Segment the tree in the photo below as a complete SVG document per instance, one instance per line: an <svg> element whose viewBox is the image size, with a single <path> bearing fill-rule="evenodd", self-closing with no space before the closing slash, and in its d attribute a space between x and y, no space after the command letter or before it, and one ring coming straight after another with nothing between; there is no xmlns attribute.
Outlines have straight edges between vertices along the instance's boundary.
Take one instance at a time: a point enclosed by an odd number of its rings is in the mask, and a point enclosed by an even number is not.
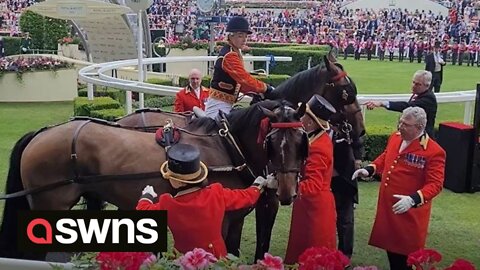
<svg viewBox="0 0 480 270"><path fill-rule="evenodd" d="M32 40L31 49L57 50L57 41L62 38L68 36L69 32L69 26L66 20L55 19L37 14L31 11L27 11L21 14L19 25L22 32L29 32L30 36Z"/></svg>

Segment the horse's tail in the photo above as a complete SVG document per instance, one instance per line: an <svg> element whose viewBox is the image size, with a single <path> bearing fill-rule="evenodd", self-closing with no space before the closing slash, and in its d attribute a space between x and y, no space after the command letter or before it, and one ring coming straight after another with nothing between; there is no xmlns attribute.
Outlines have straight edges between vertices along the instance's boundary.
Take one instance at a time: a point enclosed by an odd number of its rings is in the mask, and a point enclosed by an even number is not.
<svg viewBox="0 0 480 270"><path fill-rule="evenodd" d="M18 198L6 199L4 207L2 221L0 229L0 257L21 258L22 254L18 252L16 237L18 224L17 213L20 210L29 210L30 207L25 196L17 197ZM36 132L31 132L24 135L15 145L12 150L10 160L10 167L6 184L5 193L8 194L20 191L24 189L22 182L20 168L22 153L26 147L35 136Z"/></svg>

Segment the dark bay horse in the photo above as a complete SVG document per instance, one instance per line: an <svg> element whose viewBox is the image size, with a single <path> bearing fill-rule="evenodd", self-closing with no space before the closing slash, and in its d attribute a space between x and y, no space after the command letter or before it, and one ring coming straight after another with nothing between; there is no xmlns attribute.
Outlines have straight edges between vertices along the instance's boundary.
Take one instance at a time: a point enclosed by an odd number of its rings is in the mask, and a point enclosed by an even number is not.
<svg viewBox="0 0 480 270"><path fill-rule="evenodd" d="M20 210L68 210L76 204L81 196L89 195L113 204L122 209L134 209L142 189L146 185L153 185L157 193L173 192L169 182L160 177L159 167L166 157L164 148L156 144L153 133L141 132L116 126L101 124L87 120L76 120L24 135L16 144L12 151L6 189L7 194L44 187L51 187L40 191L6 200L0 232L0 256L16 258L32 258L33 254L24 253L17 250L16 243L17 220L16 213ZM274 101L265 101L256 105L230 113L221 124L207 118L194 120L182 130L180 142L196 145L200 148L201 158L213 172L209 175L209 182L221 182L224 186L232 188L244 188L250 185L253 181L245 181L236 172L228 171L239 159L256 175L260 175L268 163L273 168L278 168L276 175L290 175L283 178L295 184L299 173L307 155L308 145L305 132L299 120L306 110L304 105L295 110L284 102ZM244 157L232 150L224 138L230 136L234 138ZM280 195L280 200L291 201L296 191L296 185L290 191L286 191ZM266 118L270 123L263 132L262 140L257 141L261 121ZM38 260L44 258L44 254L36 254ZM239 214L244 218L246 210ZM288 172L282 168L289 168Z"/></svg>
<svg viewBox="0 0 480 270"><path fill-rule="evenodd" d="M283 99L287 100L295 105L301 102L306 102L315 94L319 94L323 96L333 104L338 113L337 119L335 125L348 126L348 135L362 137L365 133L365 129L360 107L356 99L357 90L353 81L345 73L342 66L336 63L335 59L330 55L324 58L323 64L298 73L278 86L273 93L274 98ZM278 210L278 200L276 192L272 191L264 192L256 207L256 230L257 236L256 259L263 258L264 253L268 252L270 243L271 233ZM143 112L149 115L150 125L165 125L170 118L171 120L171 114L158 113L152 112ZM143 130L142 123L146 123L140 118L142 117L138 112L127 116L128 122L121 118L118 122L124 125L134 125ZM237 241L231 241L226 243L230 253L231 252L238 249L240 243ZM241 235L241 227L229 231L239 231L235 234ZM277 192L282 192L281 188L290 186L284 184ZM282 175L277 175L277 179L283 177ZM292 202L282 202L282 204L289 204Z"/></svg>

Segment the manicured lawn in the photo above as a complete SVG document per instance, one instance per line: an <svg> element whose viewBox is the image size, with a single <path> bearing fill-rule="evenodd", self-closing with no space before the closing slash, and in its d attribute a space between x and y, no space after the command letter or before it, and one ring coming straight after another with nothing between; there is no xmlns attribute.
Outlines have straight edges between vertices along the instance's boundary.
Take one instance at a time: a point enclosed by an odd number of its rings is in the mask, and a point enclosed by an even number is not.
<svg viewBox="0 0 480 270"><path fill-rule="evenodd" d="M470 260L480 267L480 192L473 194L455 194L445 189L434 202L429 236L428 247L435 248L444 255L443 266L450 264L457 256ZM72 103L26 103L12 104L0 103L0 187L2 191L7 174L10 151L17 140L25 133L47 125L60 123L67 120L72 114ZM415 70L423 68L423 65L405 63L389 62L381 63L376 60L369 62L363 59L358 62L352 60L342 61L346 69L356 82L360 93L408 93L412 74ZM374 216L377 197L378 183L360 183L360 202L356 211L355 253L353 259L353 265L377 265L382 269L388 269L386 255L380 250L367 245L368 239ZM446 91L475 89L476 81L480 81L480 69L468 67L455 67L447 66L445 72L445 82L442 88ZM284 257L289 228L291 207L281 207L274 230L270 253ZM254 253L255 245L255 238L254 215L252 214L247 218L242 241L242 250L245 256L252 258ZM367 113L367 127L375 125L384 125L393 129L398 114L379 109ZM463 106L458 104L440 105L437 123L447 120L461 121L463 117Z"/></svg>

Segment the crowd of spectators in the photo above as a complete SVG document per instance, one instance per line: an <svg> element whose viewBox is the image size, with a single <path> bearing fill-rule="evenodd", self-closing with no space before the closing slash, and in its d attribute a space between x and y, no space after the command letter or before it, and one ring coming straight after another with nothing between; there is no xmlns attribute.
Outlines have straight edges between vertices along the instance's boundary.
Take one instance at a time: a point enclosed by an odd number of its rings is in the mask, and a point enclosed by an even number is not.
<svg viewBox="0 0 480 270"><path fill-rule="evenodd" d="M361 10L351 10L339 8L351 0L325 0L317 2L312 8L304 9L240 8L236 7L220 9L215 15L227 17L237 15L245 16L249 21L253 31L250 40L260 42L302 43L313 44L330 44L341 49L348 48L365 53L372 49L378 54L379 49L387 50L386 55L392 47L397 53L401 50L409 51L409 46L415 45L414 50L426 49L432 46L436 41L447 42L450 47L455 45L459 47L466 46L465 52L469 52L480 38L480 21L477 14L480 9L480 0L442 0L438 2L450 9L448 15L442 15L426 10L419 10L411 11L395 9ZM151 29L164 29L169 40L174 42L184 38L189 38L194 40L209 39L210 32L207 25L203 21L197 9L195 0L154 0L154 4L147 10ZM19 35L18 19L23 9L33 4L36 0L0 0L0 31L13 35ZM215 25L215 40L223 40L225 36L225 24L220 23Z"/></svg>
<svg viewBox="0 0 480 270"><path fill-rule="evenodd" d="M24 9L32 5L37 1L33 0L0 0L0 35L6 35L15 36L20 34L19 23L19 19L21 14Z"/></svg>

